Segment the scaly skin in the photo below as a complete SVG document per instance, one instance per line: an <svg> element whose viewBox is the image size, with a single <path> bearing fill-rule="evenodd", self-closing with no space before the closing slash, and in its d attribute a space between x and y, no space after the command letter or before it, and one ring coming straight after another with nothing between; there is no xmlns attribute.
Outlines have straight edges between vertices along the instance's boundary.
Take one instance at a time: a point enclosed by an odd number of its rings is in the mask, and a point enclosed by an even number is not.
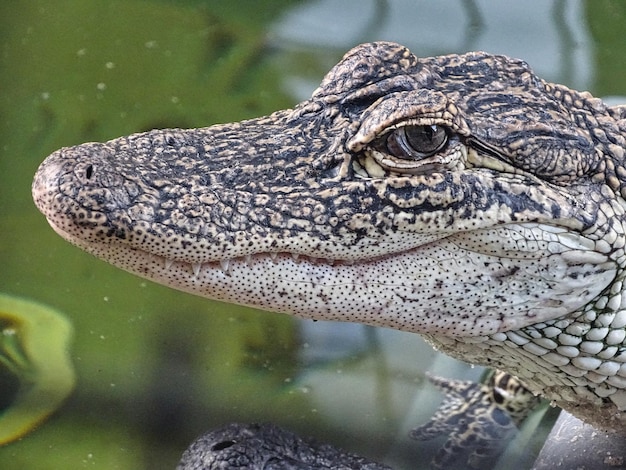
<svg viewBox="0 0 626 470"><path fill-rule="evenodd" d="M223 428L211 431L199 437L186 449L176 470L322 470L393 470L389 467L343 451L327 444L321 444L310 439L302 438L286 430L270 424L241 424L233 423Z"/></svg>
<svg viewBox="0 0 626 470"><path fill-rule="evenodd" d="M622 430L626 422L626 306L622 286L624 275L626 109L611 108L589 95L538 79L522 61L481 53L418 59L405 48L393 43L372 43L354 48L330 71L310 100L263 118L205 128L159 130L59 150L46 159L35 176L32 196L54 229L67 240L110 263L154 281L203 296L305 317L365 323L420 333L441 350L466 361L498 368L520 377L530 389L600 427Z"/></svg>
<svg viewBox="0 0 626 470"><path fill-rule="evenodd" d="M451 380L439 377L429 376L429 380L441 391L445 394L444 400L429 422L412 430L410 436L414 439L423 441L432 439L442 435L447 437L445 444L437 453L430 464L431 469L443 470L450 467L461 458L465 457L468 468L488 468L487 461L498 456L513 437L523 422L540 400L515 378L503 372L497 372L490 377L488 382L484 384L469 381Z"/></svg>

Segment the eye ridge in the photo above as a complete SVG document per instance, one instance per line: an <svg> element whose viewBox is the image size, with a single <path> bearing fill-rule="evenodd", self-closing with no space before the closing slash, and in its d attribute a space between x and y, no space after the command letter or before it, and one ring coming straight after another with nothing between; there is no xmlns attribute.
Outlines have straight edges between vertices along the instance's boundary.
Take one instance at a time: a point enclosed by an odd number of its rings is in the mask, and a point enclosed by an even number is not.
<svg viewBox="0 0 626 470"><path fill-rule="evenodd" d="M436 153L444 147L448 140L448 136L444 127L437 125L406 125L395 129L384 136L384 147L388 153L398 158L409 160L419 160L430 156Z"/></svg>

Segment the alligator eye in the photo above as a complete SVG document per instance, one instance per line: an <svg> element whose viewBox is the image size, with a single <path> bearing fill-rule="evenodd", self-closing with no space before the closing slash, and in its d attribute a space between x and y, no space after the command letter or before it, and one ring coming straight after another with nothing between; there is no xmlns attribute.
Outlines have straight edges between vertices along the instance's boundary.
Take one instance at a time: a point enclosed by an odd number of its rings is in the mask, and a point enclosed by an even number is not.
<svg viewBox="0 0 626 470"><path fill-rule="evenodd" d="M385 140L385 145L388 153L398 158L410 160L418 160L432 155L441 149L447 142L447 134L445 130L442 126L434 125L407 125L398 128L387 134Z"/></svg>

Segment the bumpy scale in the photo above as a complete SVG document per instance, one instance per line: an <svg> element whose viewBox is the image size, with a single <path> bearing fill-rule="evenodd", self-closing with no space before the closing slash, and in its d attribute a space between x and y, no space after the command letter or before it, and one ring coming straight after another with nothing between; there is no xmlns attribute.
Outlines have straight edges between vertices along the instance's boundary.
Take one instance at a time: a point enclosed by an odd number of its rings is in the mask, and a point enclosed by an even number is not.
<svg viewBox="0 0 626 470"><path fill-rule="evenodd" d="M524 62L479 52L419 59L401 45L374 42L353 48L329 73L309 100L266 117L205 128L155 130L101 143L89 143L56 151L40 166L33 184L33 198L54 229L69 242L115 265L149 279L199 295L305 317L365 323L420 333L439 349L466 361L498 368L520 377L533 392L542 394L575 415L604 428L623 429L626 422L626 304L624 290L626 108L610 107L589 95L538 79Z"/></svg>
<svg viewBox="0 0 626 470"><path fill-rule="evenodd" d="M332 446L297 436L289 431L270 424L244 424L232 423L223 428L206 433L199 437L186 449L176 470L322 470L392 470L390 467L343 451Z"/></svg>
<svg viewBox="0 0 626 470"><path fill-rule="evenodd" d="M453 463L458 463L459 459L465 458L469 467L474 469L489 468L485 461L499 455L518 430L522 422L539 402L538 398L514 377L499 370L492 375L487 383L483 384L469 381L451 380L439 377L429 376L429 380L445 394L444 401L429 422L411 431L410 436L417 440L428 440L441 436L446 436L446 443L437 453L430 465L431 469L438 470L450 468Z"/></svg>

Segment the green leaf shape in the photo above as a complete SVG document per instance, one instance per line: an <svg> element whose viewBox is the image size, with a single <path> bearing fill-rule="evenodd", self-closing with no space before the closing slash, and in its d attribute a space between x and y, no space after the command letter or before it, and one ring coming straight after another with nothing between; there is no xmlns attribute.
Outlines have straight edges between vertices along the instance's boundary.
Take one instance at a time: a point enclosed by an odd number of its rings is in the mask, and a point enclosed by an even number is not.
<svg viewBox="0 0 626 470"><path fill-rule="evenodd" d="M15 396L9 407L0 412L0 445L5 445L25 435L33 430L62 405L75 386L75 374L69 351L72 335L72 325L64 315L49 307L27 300L0 293L0 366L6 369L18 379L19 387Z"/></svg>

